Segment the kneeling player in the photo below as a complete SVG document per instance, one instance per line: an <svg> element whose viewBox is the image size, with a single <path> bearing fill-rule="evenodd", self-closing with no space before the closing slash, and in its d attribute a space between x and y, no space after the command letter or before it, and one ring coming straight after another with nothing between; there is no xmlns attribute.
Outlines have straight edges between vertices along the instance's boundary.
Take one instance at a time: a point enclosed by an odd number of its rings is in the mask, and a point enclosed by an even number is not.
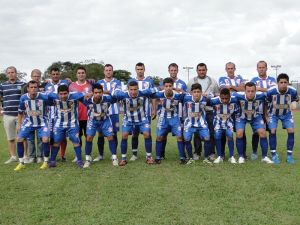
<svg viewBox="0 0 300 225"><path fill-rule="evenodd" d="M118 166L118 160L116 154L116 145L114 137L113 128L111 120L109 116L109 108L114 101L111 96L103 96L103 88L101 84L97 83L93 85L93 96L90 100L85 100L84 103L88 109L88 119L86 133L87 135L85 149L86 161L83 167L86 168L90 166L91 162L92 142L97 131L101 137L102 136L106 137L109 143L109 147L112 155L112 163L114 166Z"/></svg>
<svg viewBox="0 0 300 225"><path fill-rule="evenodd" d="M280 160L276 150L277 144L276 132L278 124L278 120L281 120L283 128L287 130L288 135L287 142L287 160L286 158L287 163L291 164L295 163L294 159L293 159L292 155L294 144L294 122L293 115L290 108L292 101L299 101L297 91L294 87L288 86L289 82L289 76L286 74L280 74L277 78L277 84L279 85L268 90L267 95L267 99L269 103L268 121L268 125L270 130L269 141L272 157L275 164L279 164Z"/></svg>

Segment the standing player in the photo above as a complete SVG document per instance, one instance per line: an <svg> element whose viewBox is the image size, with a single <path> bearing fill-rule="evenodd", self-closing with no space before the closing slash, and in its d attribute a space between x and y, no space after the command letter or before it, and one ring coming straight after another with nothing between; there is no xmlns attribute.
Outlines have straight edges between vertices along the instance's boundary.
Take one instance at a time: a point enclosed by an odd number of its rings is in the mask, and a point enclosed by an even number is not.
<svg viewBox="0 0 300 225"><path fill-rule="evenodd" d="M115 140L113 136L113 127L111 119L109 115L109 110L114 101L111 96L107 95L103 95L103 88L101 84L97 83L92 86L93 96L90 100L85 100L84 103L88 110L87 134L85 149L86 161L84 165L84 168L90 167L91 162L92 142L97 131L99 136L103 136L107 137L109 143L109 147L112 155L112 163L114 166L118 166L118 160L116 154L116 145Z"/></svg>
<svg viewBox="0 0 300 225"><path fill-rule="evenodd" d="M123 102L124 106L124 116L122 128L122 134L121 149L122 159L119 165L124 167L127 163L127 145L128 137L129 133L133 132L134 130L143 133L144 138L145 142L146 156L146 164L153 164L152 151L151 128L149 121L148 116L145 109L146 105L146 99L150 97L154 92L153 88L142 91L139 91L138 83L135 81L130 81L128 84L128 91L124 92L118 89L114 91L112 96Z"/></svg>
<svg viewBox="0 0 300 225"><path fill-rule="evenodd" d="M259 112L259 107L261 103L265 102L265 98L266 98L265 94L256 92L256 87L254 83L250 82L245 84L245 92L238 92L233 94L237 99L238 103L240 107L240 112L236 119L236 145L239 156L238 163L240 164L245 163L244 153L243 151L244 147L243 139L246 123L250 123L253 131L258 133L260 138L260 142L262 153L262 159L261 161L268 164L273 163L267 156L268 148L268 143L266 135L265 125L262 116Z"/></svg>
<svg viewBox="0 0 300 225"><path fill-rule="evenodd" d="M267 75L267 63L264 61L259 61L257 64L257 68L258 76L251 79L251 83L252 82L256 85L257 89L257 91L263 92L267 92L270 87L275 86L276 86L276 82L275 78L268 76ZM251 157L252 161L257 159L257 151L259 139L259 137L258 133L254 132L252 136L252 145L253 151ZM265 110L266 108L265 104L262 104L259 109L259 113L262 115L266 114ZM267 124L266 118L263 116L264 123ZM269 130L267 126L266 128L267 132Z"/></svg>
<svg viewBox="0 0 300 225"><path fill-rule="evenodd" d="M110 94L113 90L118 89L122 89L121 84L121 82L113 77L113 66L110 64L106 64L104 67L104 79L98 81L97 83L101 84L103 88L103 93L106 94ZM113 133L114 141L116 145L116 149L117 148L118 142L117 133L119 130L119 120L120 108L119 103L115 103L110 105L109 112L109 116L111 120L113 128ZM99 135L97 145L98 143L99 156L98 156L92 161L98 161L103 159L104 153L104 137Z"/></svg>
<svg viewBox="0 0 300 225"><path fill-rule="evenodd" d="M292 155L293 151L294 143L294 122L293 115L290 108L292 101L299 101L297 90L289 85L289 76L286 74L280 74L277 78L277 87L273 87L268 90L267 95L267 99L269 103L268 122L269 127L270 131L269 140L272 158L275 164L279 164L280 160L276 150L277 144L276 132L278 124L278 120L281 120L283 128L287 130L288 135L287 142L287 157L286 161L290 164L294 164L295 162Z"/></svg>
<svg viewBox="0 0 300 225"><path fill-rule="evenodd" d="M25 168L24 161L24 146L23 142L26 138L30 137L31 133L36 130L38 131L38 135L42 140L42 147L44 154L44 162L40 168L43 169L47 168L48 163L49 151L49 133L47 111L47 105L49 104L47 95L42 93L38 93L38 85L36 81L29 81L27 88L27 94L22 95L20 101L18 121L18 129L19 131L18 136L17 149L20 162L14 170L19 171Z"/></svg>

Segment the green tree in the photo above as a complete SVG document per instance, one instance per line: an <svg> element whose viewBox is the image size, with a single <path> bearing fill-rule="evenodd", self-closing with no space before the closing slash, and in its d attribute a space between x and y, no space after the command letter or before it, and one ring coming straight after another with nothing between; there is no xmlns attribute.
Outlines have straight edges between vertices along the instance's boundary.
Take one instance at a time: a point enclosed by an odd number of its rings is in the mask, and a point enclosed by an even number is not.
<svg viewBox="0 0 300 225"><path fill-rule="evenodd" d="M131 77L130 78L131 73L125 70L115 70L113 74L114 78L118 79L119 80L125 82L123 83L127 83L127 82Z"/></svg>
<svg viewBox="0 0 300 225"><path fill-rule="evenodd" d="M154 82L154 84L156 87L160 85L159 84L161 80L161 78L157 76L149 76Z"/></svg>

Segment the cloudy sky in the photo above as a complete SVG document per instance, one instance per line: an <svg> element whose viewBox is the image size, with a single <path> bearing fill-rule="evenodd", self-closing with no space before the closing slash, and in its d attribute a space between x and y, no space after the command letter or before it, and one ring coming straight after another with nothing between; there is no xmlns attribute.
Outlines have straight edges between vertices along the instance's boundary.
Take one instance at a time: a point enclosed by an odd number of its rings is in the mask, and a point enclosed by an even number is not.
<svg viewBox="0 0 300 225"><path fill-rule="evenodd" d="M89 59L113 64L116 69L125 69L134 73L134 65L140 61L145 63L147 75L167 76L167 65L173 61L180 65L180 78L187 80L187 72L181 68L188 65L194 67L201 62L205 62L208 66L208 74L216 78L224 73L224 64L229 61L235 62L237 66L237 72L246 78L250 78L256 75L256 62L263 59L269 63L269 75L276 74L270 65L281 65L279 72L287 72L294 79L300 80L300 2L296 0L238 1L229 0L220 1L212 0L204 2L197 0L188 0L184 1L174 0L129 0L125 1L109 0L86 0L82 1L60 0L50 0L46 1L34 0L1 0L0 7L0 70L14 64L18 70L29 73L33 68L38 68L44 71L53 61L66 61L79 62ZM190 72L190 77L195 76L195 70Z"/></svg>

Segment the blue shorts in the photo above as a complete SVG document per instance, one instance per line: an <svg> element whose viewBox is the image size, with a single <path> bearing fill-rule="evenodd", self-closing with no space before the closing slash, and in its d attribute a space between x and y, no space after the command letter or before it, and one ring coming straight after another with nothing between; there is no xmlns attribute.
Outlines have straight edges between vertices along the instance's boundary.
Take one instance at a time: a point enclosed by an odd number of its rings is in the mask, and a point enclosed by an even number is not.
<svg viewBox="0 0 300 225"><path fill-rule="evenodd" d="M86 131L87 136L91 136L94 137L96 133L97 132L103 135L104 137L113 136L113 127L110 118L108 117L107 119L103 120L90 120L87 122L87 126Z"/></svg>
<svg viewBox="0 0 300 225"><path fill-rule="evenodd" d="M151 127L150 123L146 120L141 122L135 123L137 122L129 122L125 120L123 122L122 129L122 133L130 133L128 134L137 133L142 133L147 132L151 134Z"/></svg>
<svg viewBox="0 0 300 225"><path fill-rule="evenodd" d="M231 138L233 138L233 126L230 130L229 128L227 129L216 129L215 132L214 136L215 134L215 139L221 139L224 133L226 136L226 137Z"/></svg>
<svg viewBox="0 0 300 225"><path fill-rule="evenodd" d="M196 133L198 134L201 139L208 139L206 140L210 139L210 133L208 128L206 126L205 128L199 127L184 127L184 133L183 131L184 140L187 141L191 141L192 139L193 134Z"/></svg>
<svg viewBox="0 0 300 225"><path fill-rule="evenodd" d="M171 131L173 136L181 137L182 135L182 128L180 120L178 117L168 118L163 117L159 117L157 120L157 124L156 135L162 137L162 136L166 136Z"/></svg>
<svg viewBox="0 0 300 225"><path fill-rule="evenodd" d="M241 129L245 130L246 123L250 123L250 124L252 128L253 132L257 132L258 129L266 129L265 123L260 114L257 115L259 116L257 116L250 121L246 119L236 118L236 127L235 125L237 132L240 128Z"/></svg>
<svg viewBox="0 0 300 225"><path fill-rule="evenodd" d="M113 129L113 132L116 133L119 131L119 126L120 128L119 121L119 114L112 114L114 115L110 115L110 117Z"/></svg>
<svg viewBox="0 0 300 225"><path fill-rule="evenodd" d="M40 138L49 138L50 134L50 132L47 124L46 126L38 127L29 127L21 126L21 128L18 134L18 138L28 139L29 138L33 138L32 132L36 130L37 130L39 139Z"/></svg>
<svg viewBox="0 0 300 225"><path fill-rule="evenodd" d="M283 129L294 128L294 121L292 113L288 113L288 114L280 116L270 115L269 116L269 120L268 125L269 129L277 129L278 124L278 120L281 120Z"/></svg>
<svg viewBox="0 0 300 225"><path fill-rule="evenodd" d="M54 138L53 136L54 143L59 143L65 139L68 136L71 141L71 142L75 144L79 144L80 143L79 134L79 127L78 126L74 127L66 128L54 127Z"/></svg>

